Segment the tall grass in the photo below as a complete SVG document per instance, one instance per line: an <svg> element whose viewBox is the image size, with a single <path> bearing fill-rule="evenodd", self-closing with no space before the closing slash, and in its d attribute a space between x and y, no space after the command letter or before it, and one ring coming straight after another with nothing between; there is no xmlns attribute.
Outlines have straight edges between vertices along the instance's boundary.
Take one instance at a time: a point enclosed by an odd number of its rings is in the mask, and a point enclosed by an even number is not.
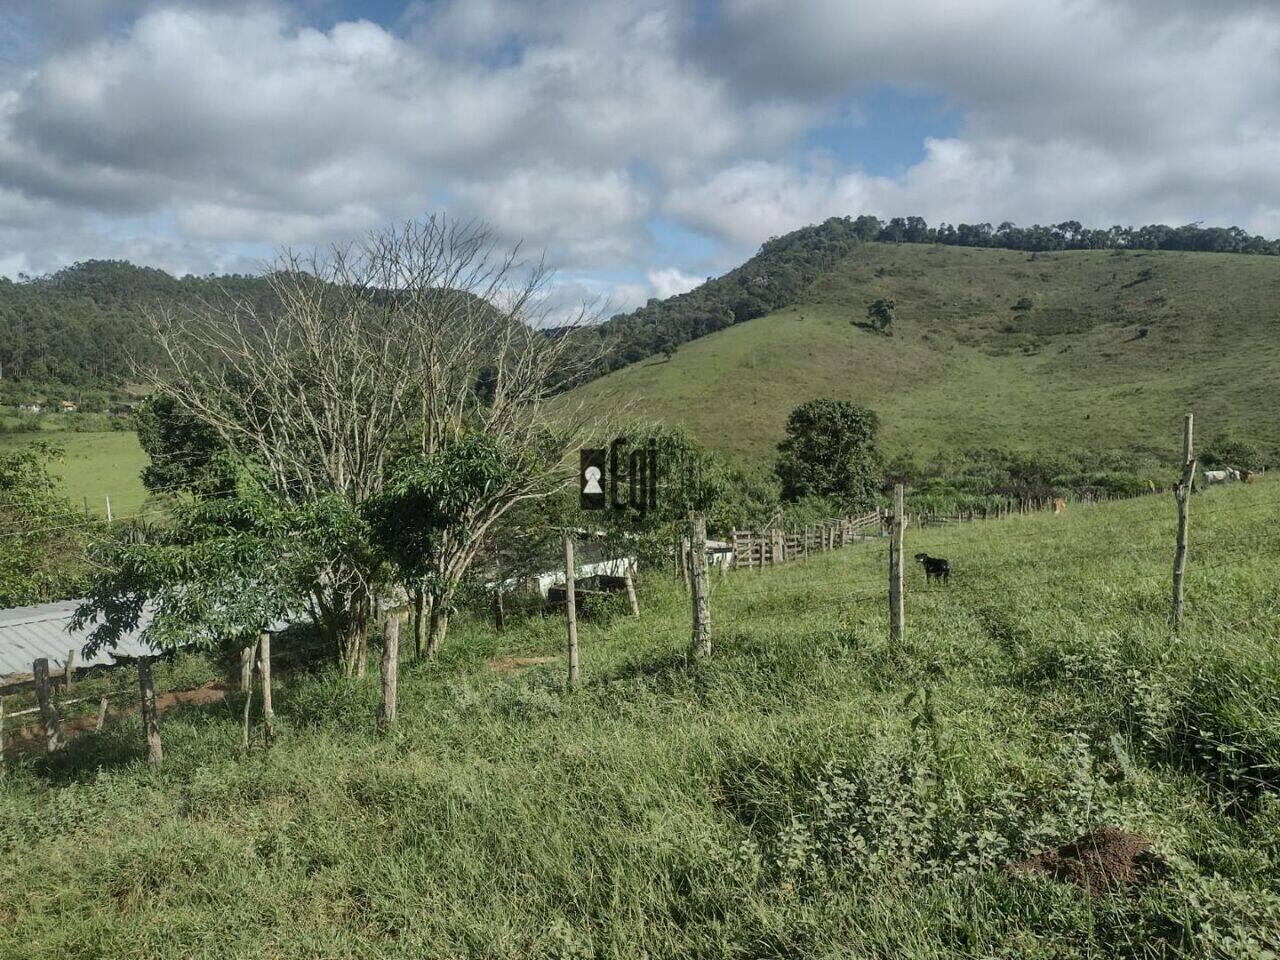
<svg viewBox="0 0 1280 960"><path fill-rule="evenodd" d="M952 587L926 589L920 571L910 571L906 642L887 642L884 547L868 543L774 570L715 577L711 602L716 651L710 663L687 662L689 603L681 589L658 574L641 582L643 617L607 616L581 623L583 689L566 693L561 660L514 669L500 656L557 657L563 645L562 621L532 617L496 636L483 622L463 622L438 662L407 662L401 681L401 721L389 739L374 737L375 680L354 684L327 670L284 676L275 702L282 733L273 747L239 755L238 701L165 715L165 768L147 770L137 718L127 717L54 758L21 760L0 787L0 955L19 957L995 957L1262 957L1279 946L1280 666L1277 656L1280 485L1217 489L1193 501L1187 626L1176 640L1166 627L1173 503L1154 498L908 534L908 546L952 561ZM1168 870L1156 884L1126 896L1093 897L1065 883L1011 877L1002 865L1105 824L1149 835Z"/></svg>

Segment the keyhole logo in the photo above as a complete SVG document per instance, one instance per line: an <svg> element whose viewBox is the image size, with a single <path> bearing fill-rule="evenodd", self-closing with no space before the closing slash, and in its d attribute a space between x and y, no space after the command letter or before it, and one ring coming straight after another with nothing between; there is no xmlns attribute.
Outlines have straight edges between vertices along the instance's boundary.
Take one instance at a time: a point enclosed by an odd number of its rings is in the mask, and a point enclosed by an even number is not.
<svg viewBox="0 0 1280 960"><path fill-rule="evenodd" d="M657 506L657 442L651 438L646 444L627 451L628 441L618 437L607 449L583 448L580 452L580 503L584 510L600 510L610 507L616 511L633 510L641 514Z"/></svg>
<svg viewBox="0 0 1280 960"><path fill-rule="evenodd" d="M583 448L580 452L580 500L583 510L597 510L604 509L607 503L606 494L601 482L607 461L606 450Z"/></svg>

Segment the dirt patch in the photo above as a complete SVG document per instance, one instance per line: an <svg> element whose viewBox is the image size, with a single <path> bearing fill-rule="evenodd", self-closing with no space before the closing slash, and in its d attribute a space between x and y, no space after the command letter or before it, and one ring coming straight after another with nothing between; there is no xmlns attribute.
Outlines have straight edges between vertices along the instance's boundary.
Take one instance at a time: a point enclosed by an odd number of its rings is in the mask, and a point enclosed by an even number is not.
<svg viewBox="0 0 1280 960"><path fill-rule="evenodd" d="M209 681L198 687L185 690L172 691L157 695L157 710L161 713L175 706L198 705L205 705L225 701L228 690L215 681Z"/></svg>
<svg viewBox="0 0 1280 960"><path fill-rule="evenodd" d="M553 656L503 656L488 659L485 664L493 671L502 673L511 672L525 667L554 662L560 658Z"/></svg>
<svg viewBox="0 0 1280 960"><path fill-rule="evenodd" d="M1095 895L1121 892L1148 884L1160 875L1163 864L1151 851L1151 842L1139 834L1108 827L1094 831L1059 847L1009 865L1007 869L1015 876L1040 875L1075 884Z"/></svg>
<svg viewBox="0 0 1280 960"><path fill-rule="evenodd" d="M212 680L194 688L157 693L157 711L160 715L177 706L201 706L223 702L226 698L229 689ZM6 752L32 752L43 751L44 736L42 726L38 723L29 723L7 737L1 748ZM91 713L60 719L60 727L65 740L81 733L96 731L97 719L96 710ZM138 707L137 696L121 696L117 694L108 701L108 718L136 714Z"/></svg>

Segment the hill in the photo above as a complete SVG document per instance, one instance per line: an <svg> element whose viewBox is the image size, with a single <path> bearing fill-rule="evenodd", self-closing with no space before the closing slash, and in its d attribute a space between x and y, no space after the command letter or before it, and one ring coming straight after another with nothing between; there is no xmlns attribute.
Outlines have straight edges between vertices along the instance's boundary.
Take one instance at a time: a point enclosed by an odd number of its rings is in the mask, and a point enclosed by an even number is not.
<svg viewBox="0 0 1280 960"><path fill-rule="evenodd" d="M883 543L862 544L778 569L720 577L712 594L713 658L688 666L688 596L660 571L640 579L641 617L580 621L583 689L565 693L562 621L510 614L504 634L463 616L440 659L403 665L399 727L386 739L373 735L378 668L351 682L330 669L277 671L277 741L241 754L238 694L164 713L165 766L149 771L138 717L113 711L101 735L83 734L53 758L11 756L0 795L0 957L707 957L1264 957L1279 945L1280 670L1274 638L1278 483L1264 482L1198 495L1183 642L1170 643L1165 620L1174 517L1164 497L908 534L908 547L952 560L952 586L926 590L919 569L909 571L906 641L891 645L886 634ZM1132 888L1088 894L1058 875L1016 875L1005 867L1102 828L1124 829L1153 843ZM212 668L197 658L161 668L161 690L200 684ZM93 680L76 687L91 725L98 703Z"/></svg>
<svg viewBox="0 0 1280 960"><path fill-rule="evenodd" d="M171 308L228 295L264 303L270 294L263 278L237 275L176 278L158 269L136 266L124 261L95 260L78 263L50 275L14 281L0 277L0 368L5 392L25 397L34 389L63 386L120 387L130 375L130 359L148 360L152 348L145 331L145 310L157 304Z"/></svg>
<svg viewBox="0 0 1280 960"><path fill-rule="evenodd" d="M683 343L799 302L807 284L862 243L922 244L1033 252L1118 250L1123 251L1152 250L1246 254L1280 256L1280 240L1269 240L1235 227L1206 227L1197 223L1176 227L1160 224L1132 227L1087 228L1077 221L1020 227L1006 221L993 228L990 223L929 225L922 217L895 217L886 222L870 215L834 217L766 241L754 257L720 277L711 277L694 289L663 300L654 299L630 313L614 316L595 330L609 342L598 368L604 373L658 353L669 354Z"/></svg>
<svg viewBox="0 0 1280 960"><path fill-rule="evenodd" d="M670 360L660 356L640 361L579 388L575 395L595 404L627 403L636 414L688 425L706 444L744 460L772 459L787 413L801 401L822 395L864 403L880 413L887 449L922 456L942 451L997 446L1055 452L1086 449L1135 453L1162 460L1178 454L1182 414L1194 410L1204 439L1228 433L1280 446L1280 326L1280 260L1263 255L1120 250L1031 253L1002 249L873 242L855 245L804 285L793 304L682 345ZM889 337L865 328L867 305L880 297L897 302Z"/></svg>

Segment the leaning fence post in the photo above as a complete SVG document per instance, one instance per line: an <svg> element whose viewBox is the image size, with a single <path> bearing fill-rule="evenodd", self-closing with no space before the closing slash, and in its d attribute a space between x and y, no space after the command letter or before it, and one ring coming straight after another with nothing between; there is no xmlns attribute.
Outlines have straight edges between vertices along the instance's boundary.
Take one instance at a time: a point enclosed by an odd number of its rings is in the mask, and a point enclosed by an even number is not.
<svg viewBox="0 0 1280 960"><path fill-rule="evenodd" d="M97 718L94 729L96 734L102 730L105 720L108 707L108 696L101 696Z"/></svg>
<svg viewBox="0 0 1280 960"><path fill-rule="evenodd" d="M45 738L46 752L54 752L62 746L63 742L59 716L51 698L49 670L49 662L47 658L39 658L33 661L33 676L39 711Z"/></svg>
<svg viewBox="0 0 1280 960"><path fill-rule="evenodd" d="M904 634L905 611L904 606L904 566L903 561L904 531L906 524L904 501L904 486L896 483L894 493L894 506L892 518L892 535L889 554L890 560L889 586L890 624L891 641L901 642Z"/></svg>
<svg viewBox="0 0 1280 960"><path fill-rule="evenodd" d="M64 690L68 695L72 690L74 673L77 656L75 648L69 648L64 673Z"/></svg>
<svg viewBox="0 0 1280 960"><path fill-rule="evenodd" d="M691 513L690 562L692 581L692 607L693 619L692 644L694 653L708 658L713 651L710 630L710 614L706 558L706 526L704 514L695 511Z"/></svg>
<svg viewBox="0 0 1280 960"><path fill-rule="evenodd" d="M1184 465L1183 472L1174 490L1177 507L1177 534L1173 574L1172 607L1172 623L1175 630L1181 627L1183 617L1184 583L1188 544L1189 503L1196 464L1193 452L1193 415L1189 413L1185 415L1184 432Z"/></svg>
<svg viewBox="0 0 1280 960"><path fill-rule="evenodd" d="M579 666L579 654L576 615L576 597L574 543L572 536L566 534L564 538L565 572L565 598L567 633L568 675L568 685L571 690L578 686L580 677Z"/></svg>
<svg viewBox="0 0 1280 960"><path fill-rule="evenodd" d="M141 699L141 707L144 729L148 746L148 761L153 768L161 763L163 754L158 722L155 687L151 669L150 657L143 656L138 659L138 676Z"/></svg>

